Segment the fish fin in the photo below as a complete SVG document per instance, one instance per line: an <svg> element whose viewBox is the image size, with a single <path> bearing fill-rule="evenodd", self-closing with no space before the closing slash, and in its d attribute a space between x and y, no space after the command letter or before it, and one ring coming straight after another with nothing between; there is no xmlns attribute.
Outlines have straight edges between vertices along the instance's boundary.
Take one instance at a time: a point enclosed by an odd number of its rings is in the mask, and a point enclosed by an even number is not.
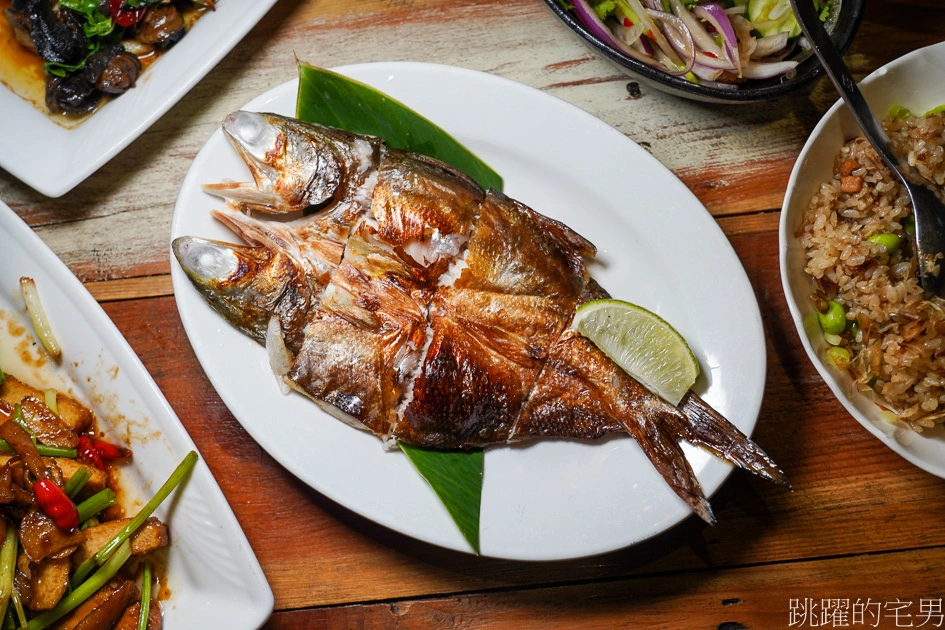
<svg viewBox="0 0 945 630"><path fill-rule="evenodd" d="M695 445L705 448L717 456L757 475L791 489L791 486L785 474L771 458L756 444L703 400L690 391L680 404L679 408L686 417L687 421L680 421L680 431L686 440Z"/></svg>
<svg viewBox="0 0 945 630"><path fill-rule="evenodd" d="M634 417L617 417L618 422L634 437L652 464L675 493L687 503L695 513L710 525L716 525L716 519L696 477L679 444L678 428L675 419L664 418L662 414L647 417L642 414L634 414Z"/></svg>
<svg viewBox="0 0 945 630"><path fill-rule="evenodd" d="M211 210L210 214L243 240L253 246L263 246L273 250L284 249L294 254L295 244L282 227L277 223L260 221L247 214L231 208L226 208L222 210Z"/></svg>
<svg viewBox="0 0 945 630"><path fill-rule="evenodd" d="M257 188L254 183L244 182L203 183L202 187L205 192L232 202L243 204L252 209L269 214L284 214L298 210L298 208L285 208L280 206L280 198L277 193L271 190Z"/></svg>

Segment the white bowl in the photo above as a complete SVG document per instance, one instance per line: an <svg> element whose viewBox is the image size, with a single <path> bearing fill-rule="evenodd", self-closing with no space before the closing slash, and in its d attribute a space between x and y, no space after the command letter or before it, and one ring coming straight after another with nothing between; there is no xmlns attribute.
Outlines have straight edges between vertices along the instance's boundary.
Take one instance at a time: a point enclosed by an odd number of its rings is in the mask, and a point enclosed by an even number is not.
<svg viewBox="0 0 945 630"><path fill-rule="evenodd" d="M816 318L816 311L810 299L810 282L804 270L805 262L804 250L794 235L800 227L804 210L821 184L831 179L835 157L846 141L862 134L846 106L839 100L826 114L814 129L796 162L789 181L781 213L779 245L782 281L786 299L801 340L813 364L838 399L855 419L875 436L911 463L937 476L945 478L945 438L941 429L920 435L898 423L892 424L883 417L882 410L865 396L856 391L848 374L840 371L823 358L827 344ZM945 76L945 42L911 52L877 70L861 82L860 86L873 111L882 119L892 105L900 105L920 114L945 102L945 83L935 78Z"/></svg>

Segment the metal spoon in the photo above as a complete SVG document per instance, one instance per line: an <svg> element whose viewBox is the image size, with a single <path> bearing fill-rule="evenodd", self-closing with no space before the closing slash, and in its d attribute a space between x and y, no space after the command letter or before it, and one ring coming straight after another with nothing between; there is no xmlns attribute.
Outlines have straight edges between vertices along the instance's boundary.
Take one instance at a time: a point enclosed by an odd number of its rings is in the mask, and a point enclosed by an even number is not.
<svg viewBox="0 0 945 630"><path fill-rule="evenodd" d="M924 290L939 297L945 297L945 269L940 273L932 273L937 264L945 265L945 204L927 184L914 183L905 176L910 167L895 152L885 131L870 109L868 104L849 72L839 52L827 33L811 0L791 0L798 22L817 56L868 140L888 167L895 173L904 185L911 199L915 222L915 238L919 269L919 281Z"/></svg>

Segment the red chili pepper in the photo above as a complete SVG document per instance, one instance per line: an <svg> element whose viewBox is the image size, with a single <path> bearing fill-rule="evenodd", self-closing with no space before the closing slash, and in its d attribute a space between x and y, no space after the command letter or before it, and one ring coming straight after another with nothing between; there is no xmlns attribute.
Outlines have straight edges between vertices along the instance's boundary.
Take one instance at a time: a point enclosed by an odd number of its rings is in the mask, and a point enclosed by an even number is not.
<svg viewBox="0 0 945 630"><path fill-rule="evenodd" d="M105 465L100 453L96 448L91 438L84 434L79 436L79 443L77 449L78 457L79 461L85 464L94 466L104 471Z"/></svg>
<svg viewBox="0 0 945 630"><path fill-rule="evenodd" d="M73 530L79 525L79 513L76 506L60 486L47 477L37 481L33 486L33 490L36 501L41 510L60 528L64 530Z"/></svg>
<svg viewBox="0 0 945 630"><path fill-rule="evenodd" d="M100 456L103 461L111 461L126 458L132 456L132 450L94 438L90 438L91 443Z"/></svg>
<svg viewBox="0 0 945 630"><path fill-rule="evenodd" d="M123 9L122 6L125 0L109 0L109 6L111 15L116 24L122 27L128 27L133 25L141 20L145 12L146 8L130 9Z"/></svg>

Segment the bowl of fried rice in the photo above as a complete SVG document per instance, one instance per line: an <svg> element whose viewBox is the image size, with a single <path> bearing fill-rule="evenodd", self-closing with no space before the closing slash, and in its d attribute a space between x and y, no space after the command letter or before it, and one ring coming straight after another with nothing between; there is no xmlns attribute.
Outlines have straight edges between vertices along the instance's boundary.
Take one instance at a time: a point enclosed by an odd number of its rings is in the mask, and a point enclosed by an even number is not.
<svg viewBox="0 0 945 630"><path fill-rule="evenodd" d="M794 167L783 204L780 225L780 263L785 296L803 345L821 376L845 408L862 426L914 465L945 479L945 301L924 295L917 279L913 239L914 221L905 189L884 165L860 131L844 103L836 103L813 130ZM874 72L859 85L897 150L907 158L914 175L925 178L945 193L945 81L945 42L907 54Z"/></svg>

